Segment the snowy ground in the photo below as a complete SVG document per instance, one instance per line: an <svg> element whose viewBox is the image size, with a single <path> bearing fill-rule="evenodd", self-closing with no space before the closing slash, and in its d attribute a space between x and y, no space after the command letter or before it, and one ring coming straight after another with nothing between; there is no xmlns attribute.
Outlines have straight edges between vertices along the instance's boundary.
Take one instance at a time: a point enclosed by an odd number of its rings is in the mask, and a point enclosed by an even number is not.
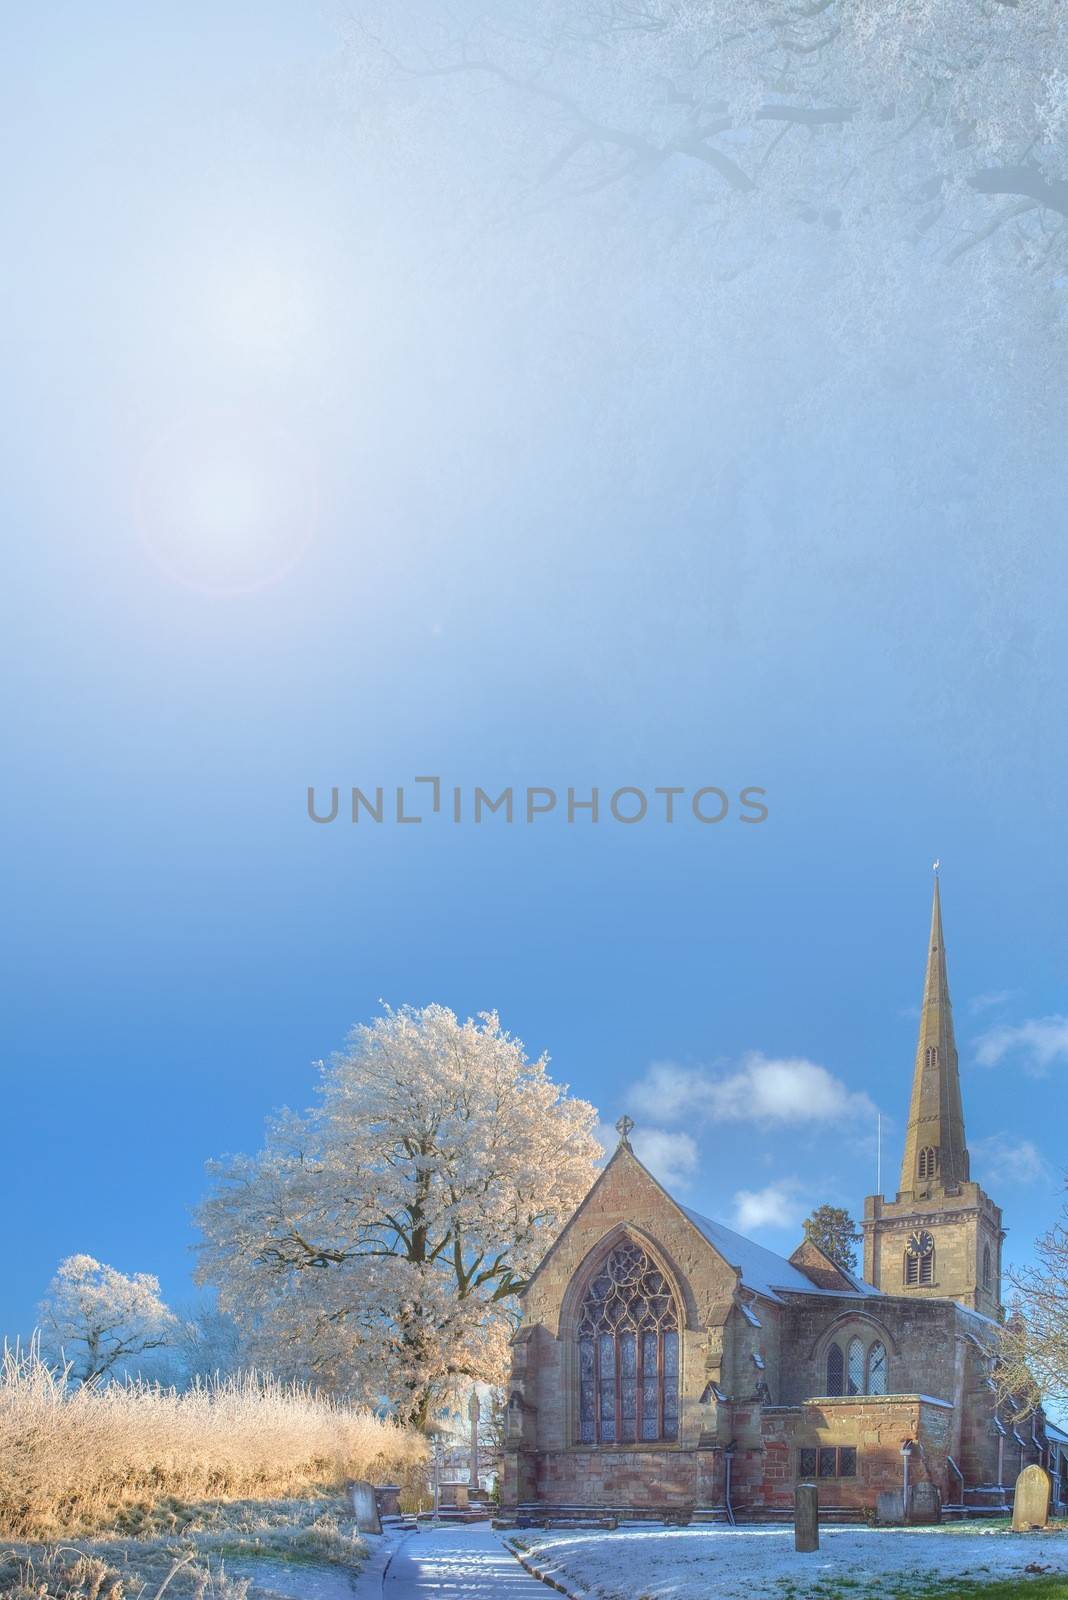
<svg viewBox="0 0 1068 1600"><path fill-rule="evenodd" d="M67 1538L57 1544L6 1540L0 1547L0 1600L123 1600L150 1600L166 1586L167 1600L268 1600L272 1596L299 1596L301 1600L352 1600L354 1579L367 1560L371 1543L356 1536L350 1505L342 1495L318 1499L224 1502L185 1505L171 1499L124 1516L125 1525L93 1536Z"/></svg>
<svg viewBox="0 0 1068 1600"><path fill-rule="evenodd" d="M1036 1567L1059 1574L1068 1572L1068 1530L1015 1535L1008 1531L949 1526L936 1530L823 1527L819 1552L801 1555L794 1552L792 1527L713 1528L682 1529L624 1528L611 1532L550 1531L524 1530L517 1538L540 1572L557 1578L573 1592L594 1594L608 1600L782 1600L847 1592L852 1600L903 1592L923 1594L950 1579L990 1582L1024 1575Z"/></svg>

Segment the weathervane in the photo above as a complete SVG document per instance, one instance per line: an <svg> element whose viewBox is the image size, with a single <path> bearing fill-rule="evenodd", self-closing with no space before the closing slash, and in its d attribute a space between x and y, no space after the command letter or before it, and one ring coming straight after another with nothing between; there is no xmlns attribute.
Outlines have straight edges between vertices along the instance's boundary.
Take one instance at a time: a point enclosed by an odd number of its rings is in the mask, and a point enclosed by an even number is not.
<svg viewBox="0 0 1068 1600"><path fill-rule="evenodd" d="M634 1120L625 1114L617 1121L615 1126L620 1135L620 1144L625 1147L629 1148L629 1134L635 1125Z"/></svg>
<svg viewBox="0 0 1068 1600"><path fill-rule="evenodd" d="M937 875L939 872L941 864L940 858L936 858L932 865L933 872Z"/></svg>

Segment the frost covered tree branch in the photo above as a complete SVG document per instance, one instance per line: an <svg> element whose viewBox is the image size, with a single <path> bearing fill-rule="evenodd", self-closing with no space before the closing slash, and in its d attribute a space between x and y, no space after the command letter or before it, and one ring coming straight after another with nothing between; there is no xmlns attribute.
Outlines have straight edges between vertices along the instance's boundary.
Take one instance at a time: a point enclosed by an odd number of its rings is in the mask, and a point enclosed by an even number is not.
<svg viewBox="0 0 1068 1600"><path fill-rule="evenodd" d="M409 128L415 105L437 127L469 140L473 166L506 162L514 179L573 202L612 189L640 199L654 182L685 206L711 207L724 228L722 246L765 250L800 224L842 229L877 252L912 247L950 266L978 248L1000 251L1006 272L1037 260L1057 273L1041 231L1044 215L1068 216L1068 13L1058 0L896 0L878 7L826 0L797 5L765 0L711 0L699 7L658 0L640 6L609 0L507 0L490 12L473 0L398 16L387 6L362 13L349 41L352 59L379 59L399 82ZM1003 195L1033 203L1009 213L991 207ZM780 125L770 144L763 130Z"/></svg>

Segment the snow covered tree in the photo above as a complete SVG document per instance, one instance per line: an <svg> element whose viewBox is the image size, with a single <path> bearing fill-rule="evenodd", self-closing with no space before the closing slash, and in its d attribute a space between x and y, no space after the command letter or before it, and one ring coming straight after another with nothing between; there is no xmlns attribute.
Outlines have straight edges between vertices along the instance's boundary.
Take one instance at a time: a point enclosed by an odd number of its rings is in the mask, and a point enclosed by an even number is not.
<svg viewBox="0 0 1068 1600"><path fill-rule="evenodd" d="M1068 1201L1064 1203L1060 1217L1046 1234L1035 1241L1035 1264L1010 1271L1008 1275L1015 1291L1011 1312L1002 1331L999 1351L998 1384L1001 1394L1015 1398L1018 1411L1026 1413L1044 1398L1046 1402L1068 1402Z"/></svg>
<svg viewBox="0 0 1068 1600"><path fill-rule="evenodd" d="M835 1263L851 1272L857 1269L856 1242L862 1237L847 1209L821 1204L803 1223L805 1237L811 1240Z"/></svg>
<svg viewBox="0 0 1068 1600"><path fill-rule="evenodd" d="M72 1378L88 1384L127 1367L133 1358L166 1345L174 1333L177 1321L160 1298L158 1278L144 1272L128 1276L86 1254L76 1254L62 1261L39 1308L42 1349L51 1360L70 1365Z"/></svg>
<svg viewBox="0 0 1068 1600"><path fill-rule="evenodd" d="M173 1343L175 1381L181 1386L187 1386L199 1380L209 1380L234 1375L247 1365L240 1329L233 1317L209 1302L177 1310Z"/></svg>
<svg viewBox="0 0 1068 1600"><path fill-rule="evenodd" d="M532 1062L492 1012L461 1023L445 1006L397 1009L351 1031L347 1049L322 1068L321 1103L304 1116L286 1112L272 1123L263 1153L211 1165L216 1189L199 1210L204 1237L200 1277L218 1286L220 1306L242 1325L254 1355L277 1372L305 1376L325 1387L373 1401L388 1399L402 1418L422 1424L458 1379L500 1380L514 1316L513 1296L592 1181L601 1150L593 1135L596 1112L548 1078L546 1056Z"/></svg>
<svg viewBox="0 0 1068 1600"><path fill-rule="evenodd" d="M831 0L706 0L701 5L655 0L508 0L490 9L477 0L399 11L381 1L363 7L350 32L350 61L370 92L393 75L407 128L422 110L440 145L462 141L469 172L512 187L514 204L541 210L618 199L668 243L688 226L701 235L710 280L726 282L784 247L795 268L821 237L851 266L859 294L905 285L912 263L990 265L989 298L1012 277L1054 325L1063 310L1068 211L1068 8L1056 0L892 0L880 5ZM419 159L434 160L425 142Z"/></svg>

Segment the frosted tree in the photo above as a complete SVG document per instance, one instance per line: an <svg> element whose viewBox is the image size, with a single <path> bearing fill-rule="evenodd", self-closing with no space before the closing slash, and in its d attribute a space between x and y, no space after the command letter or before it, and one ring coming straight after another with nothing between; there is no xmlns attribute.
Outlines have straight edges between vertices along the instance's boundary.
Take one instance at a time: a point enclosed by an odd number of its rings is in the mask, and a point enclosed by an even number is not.
<svg viewBox="0 0 1068 1600"><path fill-rule="evenodd" d="M321 1103L306 1115L284 1114L271 1125L263 1153L212 1164L215 1190L202 1207L202 1280L217 1284L220 1306L241 1324L253 1355L271 1367L371 1401L388 1399L404 1419L423 1423L459 1380L498 1381L504 1372L516 1292L589 1185L601 1151L593 1135L596 1112L549 1079L545 1056L533 1062L492 1012L463 1022L441 1005L393 1010L351 1032L347 1049L322 1068Z"/></svg>
<svg viewBox="0 0 1068 1600"><path fill-rule="evenodd" d="M173 1338L174 1363L178 1380L185 1387L199 1380L211 1380L236 1374L247 1365L241 1334L236 1321L212 1303L206 1303L178 1310Z"/></svg>
<svg viewBox="0 0 1068 1600"><path fill-rule="evenodd" d="M1063 1403L1068 1399L1068 1200L1056 1222L1035 1244L1035 1263L1009 1272L1009 1278L1015 1292L1011 1311L1001 1332L998 1374L999 1389L1003 1395L1013 1399L1017 1412L1025 1414L1043 1401Z"/></svg>
<svg viewBox="0 0 1068 1600"><path fill-rule="evenodd" d="M1068 209L1068 8L1054 0L889 0L882 4L832 0L509 0L489 9L478 0L460 0L448 8L365 7L351 26L349 58L372 89L392 73L407 128L415 127L420 108L440 137L462 146L469 171L510 184L514 203L541 209L618 198L673 245L686 223L699 234L710 280L728 281L785 245L795 270L816 237L834 245L825 255L849 262L860 295L902 284L915 261L991 270L990 297L1010 274L1051 322L1063 308ZM421 141L418 159L433 161L431 144Z"/></svg>
<svg viewBox="0 0 1068 1600"><path fill-rule="evenodd" d="M87 1384L126 1368L134 1358L169 1344L177 1321L160 1298L158 1278L146 1273L126 1275L86 1254L76 1254L62 1261L39 1308L42 1351L54 1361L70 1366L72 1379Z"/></svg>

